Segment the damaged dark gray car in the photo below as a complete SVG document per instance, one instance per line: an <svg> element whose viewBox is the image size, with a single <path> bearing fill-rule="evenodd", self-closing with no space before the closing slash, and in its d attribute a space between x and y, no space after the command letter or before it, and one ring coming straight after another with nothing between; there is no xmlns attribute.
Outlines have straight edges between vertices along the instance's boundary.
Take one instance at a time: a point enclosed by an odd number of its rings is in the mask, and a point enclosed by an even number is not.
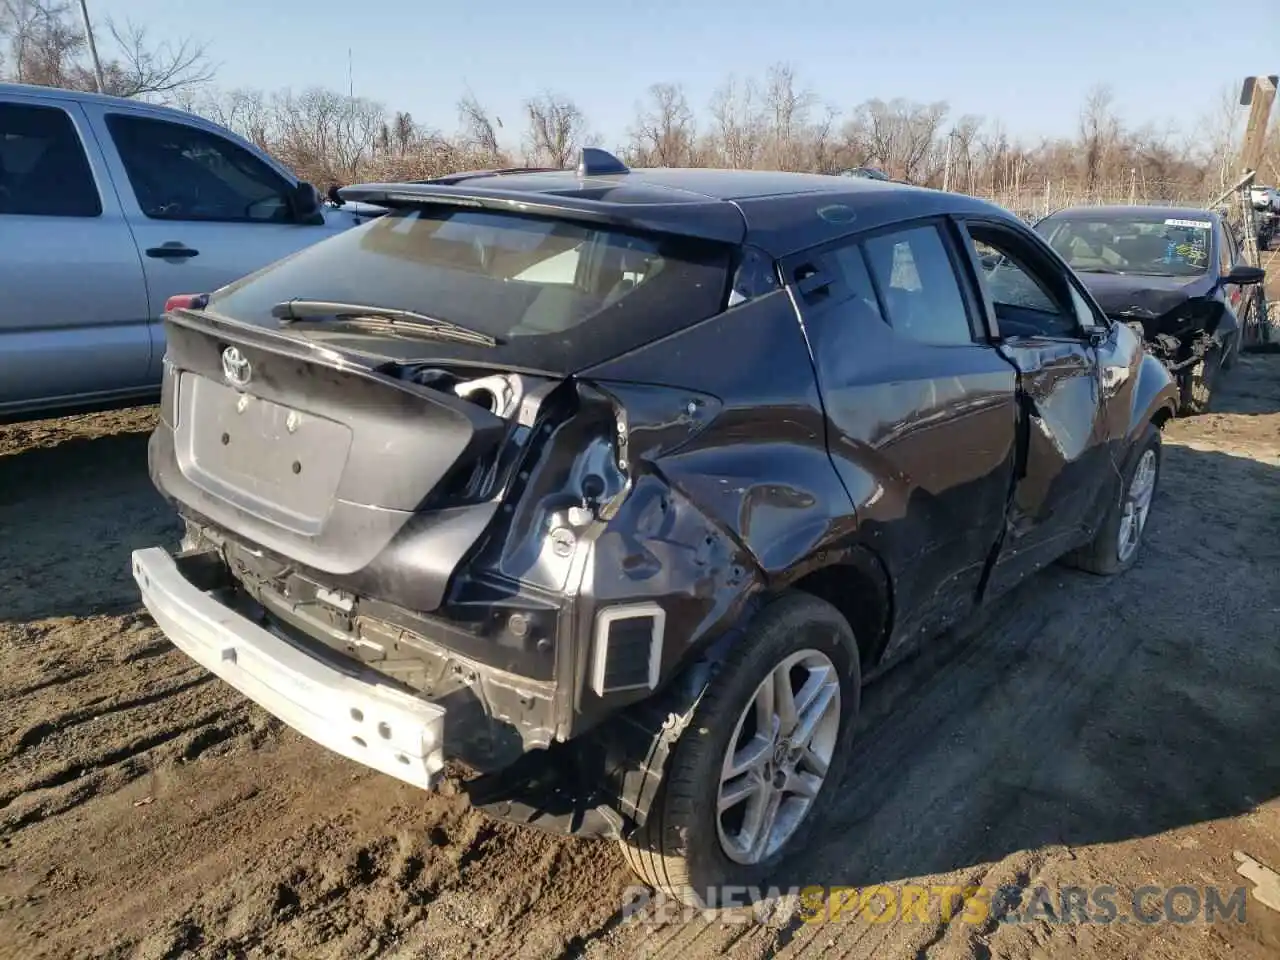
<svg viewBox="0 0 1280 960"><path fill-rule="evenodd" d="M327 748L426 789L438 784L448 759L461 762L472 801L492 814L547 829L617 838L644 880L697 904L714 885L755 883L804 842L839 793L864 678L1060 557L1091 571L1114 574L1135 562L1158 480L1161 426L1177 404L1172 380L1127 326L1109 321L1058 255L1010 214L972 198L872 180L742 171L629 170L609 155L587 150L578 171L476 174L441 183L347 187L343 196L388 207L388 215L207 296L191 296L169 313L161 422L150 443L151 476L187 522L179 554L156 547L135 552L132 567L148 609L180 649ZM1008 298L988 281L983 250L1021 271L1022 295Z"/></svg>
<svg viewBox="0 0 1280 960"><path fill-rule="evenodd" d="M1260 322L1262 269L1246 264L1231 226L1215 211L1181 208L1122 206L1063 209L1039 221L1035 228L1080 276L1109 317L1139 329L1149 349L1174 376L1180 391L1180 413L1193 415L1207 410L1215 383L1223 370L1229 368L1242 347L1247 327Z"/></svg>

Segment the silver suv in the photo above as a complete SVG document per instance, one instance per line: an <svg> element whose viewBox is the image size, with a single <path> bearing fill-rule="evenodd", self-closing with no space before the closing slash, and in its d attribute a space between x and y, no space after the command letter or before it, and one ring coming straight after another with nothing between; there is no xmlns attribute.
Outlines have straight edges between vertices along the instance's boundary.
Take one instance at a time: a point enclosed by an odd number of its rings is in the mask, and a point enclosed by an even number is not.
<svg viewBox="0 0 1280 960"><path fill-rule="evenodd" d="M1280 214L1280 194L1274 186L1256 185L1250 188L1250 199L1256 210Z"/></svg>
<svg viewBox="0 0 1280 960"><path fill-rule="evenodd" d="M0 84L0 291L0 417L9 418L89 405L147 399L158 394L165 346L162 319L167 299L176 294L214 289L361 221L361 211L326 204L313 186L299 180L268 155L227 130L185 112L121 99L33 86Z"/></svg>

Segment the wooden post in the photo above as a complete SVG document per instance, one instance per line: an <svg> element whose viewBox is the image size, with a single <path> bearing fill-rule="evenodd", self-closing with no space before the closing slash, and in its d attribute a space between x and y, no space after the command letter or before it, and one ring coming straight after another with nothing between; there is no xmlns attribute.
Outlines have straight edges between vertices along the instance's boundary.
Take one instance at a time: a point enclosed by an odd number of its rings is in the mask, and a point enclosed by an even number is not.
<svg viewBox="0 0 1280 960"><path fill-rule="evenodd" d="M1252 77L1249 120L1245 132L1241 156L1241 172L1257 171L1261 163L1272 106L1276 95L1276 84L1274 78L1265 76Z"/></svg>
<svg viewBox="0 0 1280 960"><path fill-rule="evenodd" d="M1242 246L1245 262L1255 266L1262 266L1262 256L1257 244L1257 227L1249 187L1258 181L1255 175L1261 165L1272 107L1276 94L1277 77L1272 76L1257 76L1246 80L1242 91L1241 104L1251 106L1241 152L1241 170L1242 178L1237 195L1243 228ZM1277 332L1270 328L1265 285L1260 285L1255 294L1256 319L1259 328L1256 332L1244 331L1247 340L1257 336L1264 344L1272 342Z"/></svg>

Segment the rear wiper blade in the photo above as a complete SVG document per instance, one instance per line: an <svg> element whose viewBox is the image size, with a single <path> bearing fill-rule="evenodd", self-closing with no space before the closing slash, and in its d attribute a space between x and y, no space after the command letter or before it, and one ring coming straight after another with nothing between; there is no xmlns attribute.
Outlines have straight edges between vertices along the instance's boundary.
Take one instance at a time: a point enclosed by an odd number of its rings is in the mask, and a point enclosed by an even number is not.
<svg viewBox="0 0 1280 960"><path fill-rule="evenodd" d="M1083 268L1085 267L1075 267L1076 272L1094 273L1103 274L1119 275L1123 272L1111 268L1103 267Z"/></svg>
<svg viewBox="0 0 1280 960"><path fill-rule="evenodd" d="M438 338L491 347L499 346L503 341L496 337L461 325L408 310L330 301L295 298L272 306L271 314L286 325L301 321L332 318L344 324L392 333L398 332Z"/></svg>

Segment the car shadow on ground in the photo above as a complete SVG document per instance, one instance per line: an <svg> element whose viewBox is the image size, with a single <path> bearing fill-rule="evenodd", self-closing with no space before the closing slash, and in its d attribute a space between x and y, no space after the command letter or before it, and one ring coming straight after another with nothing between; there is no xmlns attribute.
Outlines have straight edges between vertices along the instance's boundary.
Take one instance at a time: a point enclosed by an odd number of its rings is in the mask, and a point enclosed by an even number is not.
<svg viewBox="0 0 1280 960"><path fill-rule="evenodd" d="M930 643L865 690L858 738L838 809L811 849L768 881L778 887L890 883L994 862L1014 852L1056 845L1079 846L1119 841L1240 814L1280 795L1280 752L1274 748L1280 664L1275 625L1280 615L1280 509L1275 498L1280 468L1252 460L1166 443L1162 487L1139 564L1119 578L1100 578L1054 566L1021 586L958 630Z"/></svg>
<svg viewBox="0 0 1280 960"><path fill-rule="evenodd" d="M139 598L130 573L129 558L133 549L158 544L172 546L181 534L176 515L155 490L148 477L147 454L148 429L89 437L72 437L52 446L36 446L0 458L0 568L0 622L17 622L56 617L77 617L113 613L138 605Z"/></svg>
<svg viewBox="0 0 1280 960"><path fill-rule="evenodd" d="M1237 357L1231 368L1223 373L1224 381L1221 389L1215 391L1210 403L1210 414L1233 414L1262 415L1280 412L1280 389L1275 380L1277 369L1276 359L1267 352L1246 352ZM1280 342L1271 346L1280 349Z"/></svg>

